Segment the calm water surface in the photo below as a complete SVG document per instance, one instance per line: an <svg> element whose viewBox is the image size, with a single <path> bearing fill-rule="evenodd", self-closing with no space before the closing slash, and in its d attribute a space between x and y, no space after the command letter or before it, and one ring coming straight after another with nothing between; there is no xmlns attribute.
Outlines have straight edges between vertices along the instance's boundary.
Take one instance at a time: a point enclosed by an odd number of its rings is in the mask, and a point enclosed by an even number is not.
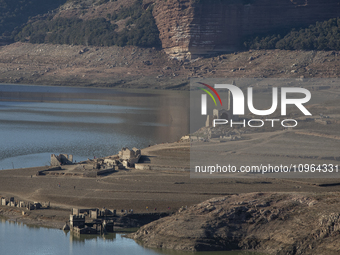
<svg viewBox="0 0 340 255"><path fill-rule="evenodd" d="M5 169L49 165L50 155L64 153L74 155L74 159L78 161L90 158L115 154L123 147L135 147L142 148L154 144L165 142L173 142L189 132L189 98L187 93L180 92L121 91L110 89L12 85L0 85L0 169ZM103 237L95 236L83 236L79 238L59 230L53 229L29 227L23 224L7 221L0 219L0 254L13 255L21 254L32 255L80 254L85 255L102 254L137 255L171 254L175 255L192 254L206 255L210 254L219 255L249 255L255 253L239 252L187 253L146 249L130 239L125 238L118 234L107 235Z"/></svg>
<svg viewBox="0 0 340 255"><path fill-rule="evenodd" d="M0 244L1 250L0 254L13 255L23 254L28 255L57 255L61 254L78 255L92 255L99 254L104 255L108 254L129 255L188 255L255 255L255 253L247 252L200 252L196 253L186 252L181 252L158 250L145 248L138 244L133 240L124 237L120 234L112 234L103 236L83 235L80 237L73 236L70 232L65 232L61 230L35 227L29 227L23 224L5 220L0 218Z"/></svg>
<svg viewBox="0 0 340 255"><path fill-rule="evenodd" d="M177 141L182 136L189 132L188 111L189 104L187 92L137 91L121 91L110 89L63 87L12 85L0 85L0 169L5 169L49 165L50 155L64 153L74 155L74 160L79 161L89 158L112 155L117 153L123 147L131 147L143 148L157 143Z"/></svg>

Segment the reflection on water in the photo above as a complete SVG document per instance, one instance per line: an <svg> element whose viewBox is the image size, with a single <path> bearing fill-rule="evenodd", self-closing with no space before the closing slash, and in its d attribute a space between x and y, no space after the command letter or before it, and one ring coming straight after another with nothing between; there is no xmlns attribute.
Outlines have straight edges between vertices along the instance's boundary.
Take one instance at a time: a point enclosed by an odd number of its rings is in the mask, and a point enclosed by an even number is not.
<svg viewBox="0 0 340 255"><path fill-rule="evenodd" d="M0 254L13 255L21 254L34 255L56 255L63 254L76 255L80 254L84 255L103 254L101 255L110 254L129 255L133 254L144 255L186 255L190 254L195 255L255 255L255 253L247 252L200 252L196 253L186 252L179 252L168 250L161 250L145 248L139 245L133 240L124 237L120 234L116 233L110 234L104 236L94 235L87 235L75 236L70 233L55 229L43 228L28 226L24 224L11 221L6 221L0 218L0 236L1 250Z"/></svg>
<svg viewBox="0 0 340 255"><path fill-rule="evenodd" d="M182 136L189 132L188 109L189 105L187 92L150 92L140 91L136 92L105 89L12 85L0 85L0 169L5 169L49 165L50 153L58 154L62 153L74 155L74 160L79 161L89 158L112 155L117 153L123 147L134 147L143 148L153 144L176 141Z"/></svg>
<svg viewBox="0 0 340 255"><path fill-rule="evenodd" d="M73 242L77 243L77 242L81 243L85 243L88 240L93 240L102 239L105 241L114 241L117 237L117 233L111 233L100 235L82 235L68 231L64 231L65 235L65 236L69 236L69 239L71 243Z"/></svg>

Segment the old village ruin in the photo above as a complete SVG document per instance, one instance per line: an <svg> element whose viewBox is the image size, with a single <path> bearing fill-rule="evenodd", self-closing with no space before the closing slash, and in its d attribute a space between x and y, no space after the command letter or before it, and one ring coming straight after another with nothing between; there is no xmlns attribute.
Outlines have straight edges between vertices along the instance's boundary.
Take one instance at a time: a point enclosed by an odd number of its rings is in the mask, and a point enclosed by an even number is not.
<svg viewBox="0 0 340 255"><path fill-rule="evenodd" d="M61 154L59 155L51 154L51 166L47 169L36 172L38 176L49 175L75 176L84 177L95 177L110 174L120 170L134 168L136 163L140 160L141 154L141 150L136 148L130 149L126 148L122 148L122 150L116 155L100 158L89 159L85 161L77 162L73 162L73 155Z"/></svg>

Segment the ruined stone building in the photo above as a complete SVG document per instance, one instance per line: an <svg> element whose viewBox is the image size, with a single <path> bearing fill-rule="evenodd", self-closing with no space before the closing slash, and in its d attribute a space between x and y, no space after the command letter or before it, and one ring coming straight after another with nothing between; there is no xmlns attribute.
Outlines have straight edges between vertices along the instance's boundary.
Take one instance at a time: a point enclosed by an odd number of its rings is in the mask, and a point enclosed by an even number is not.
<svg viewBox="0 0 340 255"><path fill-rule="evenodd" d="M206 123L205 126L208 127L212 127L213 125L213 120L216 119L225 119L229 121L232 119L233 120L238 120L238 116L234 115L233 112L233 100L231 92L229 90L228 95L228 105L227 109L213 109L213 113L211 117L211 115L207 115Z"/></svg>
<svg viewBox="0 0 340 255"><path fill-rule="evenodd" d="M131 150L127 148L122 148L118 155L121 160L123 161L123 165L125 166L134 167L134 164L138 162L141 156L141 151L135 147Z"/></svg>
<svg viewBox="0 0 340 255"><path fill-rule="evenodd" d="M58 166L72 164L73 162L73 155L61 154L57 156L55 154L51 154L51 166Z"/></svg>

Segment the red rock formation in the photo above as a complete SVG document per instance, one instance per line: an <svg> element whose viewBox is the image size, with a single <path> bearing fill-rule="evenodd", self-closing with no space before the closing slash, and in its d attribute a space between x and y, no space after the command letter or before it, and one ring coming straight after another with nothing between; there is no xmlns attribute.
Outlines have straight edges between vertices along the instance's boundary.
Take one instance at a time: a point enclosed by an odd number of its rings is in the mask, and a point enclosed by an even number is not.
<svg viewBox="0 0 340 255"><path fill-rule="evenodd" d="M241 40L244 36L272 31L279 28L287 28L312 24L317 21L321 21L340 16L340 0L334 0L254 0L249 4L245 4L240 0L217 0L213 1L205 0L201 0L199 4L194 0L156 0L153 12L157 25L160 31L160 38L165 51L173 56L177 56L203 54L207 54L215 52L229 52L237 50L240 46Z"/></svg>
<svg viewBox="0 0 340 255"><path fill-rule="evenodd" d="M185 53L189 52L189 46L191 41L192 34L194 27L192 27L193 23L194 15L194 8L192 0L171 0L167 1L161 1L157 2L154 8L153 12L158 28L160 32L160 38L162 42L162 46L168 54Z"/></svg>

